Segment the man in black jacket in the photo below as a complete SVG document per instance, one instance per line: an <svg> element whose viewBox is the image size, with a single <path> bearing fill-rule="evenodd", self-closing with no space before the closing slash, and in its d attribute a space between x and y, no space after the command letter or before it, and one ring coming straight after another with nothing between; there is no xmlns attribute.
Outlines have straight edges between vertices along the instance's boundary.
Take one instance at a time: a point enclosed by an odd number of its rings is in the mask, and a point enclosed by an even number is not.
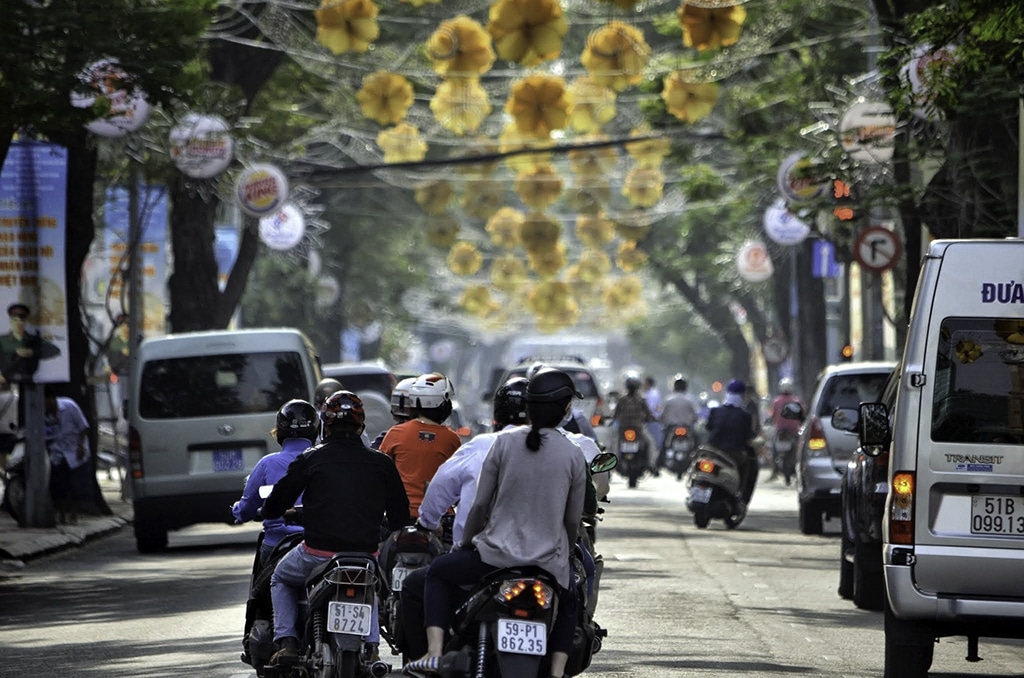
<svg viewBox="0 0 1024 678"><path fill-rule="evenodd" d="M733 380L727 385L725 401L723 405L710 411L706 426L708 433L707 444L729 454L734 460L740 473L740 493L744 503L749 503L756 483L758 468L757 458L750 441L755 436L754 419L745 404L746 385L741 380Z"/></svg>
<svg viewBox="0 0 1024 678"><path fill-rule="evenodd" d="M386 515L390 532L410 523L409 502L395 464L389 457L366 447L360 439L364 426L365 414L360 397L348 391L337 391L325 400L320 411L323 442L300 455L289 467L285 476L278 481L263 507L263 518L279 518L303 495L304 541L282 558L271 579L271 595L274 613L274 636L279 648L269 663L277 666L296 662L299 646L298 607L306 578L313 569L339 552L377 553L380 536L380 527ZM370 643L379 642L376 605L373 610L371 635L365 639Z"/></svg>

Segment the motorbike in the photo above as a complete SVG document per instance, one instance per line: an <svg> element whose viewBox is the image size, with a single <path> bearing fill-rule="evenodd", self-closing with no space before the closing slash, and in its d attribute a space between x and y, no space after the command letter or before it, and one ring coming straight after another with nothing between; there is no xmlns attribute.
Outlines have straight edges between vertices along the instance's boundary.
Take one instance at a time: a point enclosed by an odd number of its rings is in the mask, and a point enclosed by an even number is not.
<svg viewBox="0 0 1024 678"><path fill-rule="evenodd" d="M647 456L647 440L636 427L622 427L619 433L618 458L619 462L617 467L628 480L628 485L631 489L636 487L639 479L648 467Z"/></svg>
<svg viewBox="0 0 1024 678"><path fill-rule="evenodd" d="M407 575L417 569L429 565L436 556L448 550L435 535L413 526L407 526L390 535L390 543L381 553L382 580L385 585L381 595L380 606L380 619L381 635L389 645L393 654L400 654L404 646L402 633L401 596L404 581ZM449 535L451 521L447 521Z"/></svg>
<svg viewBox="0 0 1024 678"><path fill-rule="evenodd" d="M20 526L24 526L25 514L26 479L25 474L25 456L24 439L18 437L5 435L2 443L8 455L3 471L3 482L4 488L2 506Z"/></svg>
<svg viewBox="0 0 1024 678"><path fill-rule="evenodd" d="M772 458L774 470L777 474L782 476L786 485L790 485L795 471L796 444L797 434L784 429L777 429L772 439Z"/></svg>
<svg viewBox="0 0 1024 678"><path fill-rule="evenodd" d="M702 529L707 527L712 519L723 519L728 529L734 529L742 522L746 515L747 507L741 496L741 477L740 470L731 456L724 452L708 446L698 449L688 475L688 486L689 492L686 504L687 508L693 515L695 526Z"/></svg>
<svg viewBox="0 0 1024 678"><path fill-rule="evenodd" d="M671 472L676 474L677 480L681 480L689 468L696 445L694 434L688 426L678 425L673 427L665 441L665 466Z"/></svg>
<svg viewBox="0 0 1024 678"><path fill-rule="evenodd" d="M286 553L300 543L305 535L301 532L286 535L276 546L266 561L261 563L260 556L260 548L262 541L262 532L257 546L250 583L249 597L246 604L246 623L243 634L243 653L240 659L254 668L257 675L262 678L264 674L264 667L269 661L276 649L273 636L273 610L270 595L270 579L277 564Z"/></svg>

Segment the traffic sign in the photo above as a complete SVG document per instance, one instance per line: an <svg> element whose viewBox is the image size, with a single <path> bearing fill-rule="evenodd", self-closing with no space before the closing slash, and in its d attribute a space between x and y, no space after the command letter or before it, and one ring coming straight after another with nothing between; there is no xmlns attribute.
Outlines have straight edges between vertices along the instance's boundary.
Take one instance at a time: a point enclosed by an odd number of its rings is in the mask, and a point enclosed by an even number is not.
<svg viewBox="0 0 1024 678"><path fill-rule="evenodd" d="M872 226L863 230L857 237L854 244L854 255L859 264L866 269L878 273L891 269L897 264L902 251L902 245L898 235L890 229L880 226Z"/></svg>

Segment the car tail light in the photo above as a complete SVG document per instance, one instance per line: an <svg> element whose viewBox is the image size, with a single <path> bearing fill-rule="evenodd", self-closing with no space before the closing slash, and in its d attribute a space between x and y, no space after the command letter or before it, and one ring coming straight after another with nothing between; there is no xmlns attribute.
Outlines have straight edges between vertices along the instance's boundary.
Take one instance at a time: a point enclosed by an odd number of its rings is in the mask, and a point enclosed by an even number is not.
<svg viewBox="0 0 1024 678"><path fill-rule="evenodd" d="M908 545L913 544L914 526L914 505L915 477L912 472L898 472L893 475L891 491L889 522L889 537L890 543Z"/></svg>
<svg viewBox="0 0 1024 678"><path fill-rule="evenodd" d="M825 439L824 430L820 420L817 416L813 416L808 424L807 443L807 455L810 457L819 457L827 454L827 444Z"/></svg>
<svg viewBox="0 0 1024 678"><path fill-rule="evenodd" d="M128 433L128 461L131 477L135 479L140 479L144 477L144 470L142 456L141 439L137 430L130 426Z"/></svg>
<svg viewBox="0 0 1024 678"><path fill-rule="evenodd" d="M636 441L637 437L637 432L633 429L625 429L623 432L623 438L628 442L632 442Z"/></svg>

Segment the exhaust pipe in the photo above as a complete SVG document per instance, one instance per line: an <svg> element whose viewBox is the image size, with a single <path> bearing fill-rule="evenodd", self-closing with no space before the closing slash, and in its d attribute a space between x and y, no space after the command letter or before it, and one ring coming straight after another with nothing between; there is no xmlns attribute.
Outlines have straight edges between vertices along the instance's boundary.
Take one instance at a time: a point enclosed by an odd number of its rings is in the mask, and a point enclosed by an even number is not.
<svg viewBox="0 0 1024 678"><path fill-rule="evenodd" d="M370 663L368 669L369 675L375 678L382 678L391 673L392 669L391 665L379 660Z"/></svg>

